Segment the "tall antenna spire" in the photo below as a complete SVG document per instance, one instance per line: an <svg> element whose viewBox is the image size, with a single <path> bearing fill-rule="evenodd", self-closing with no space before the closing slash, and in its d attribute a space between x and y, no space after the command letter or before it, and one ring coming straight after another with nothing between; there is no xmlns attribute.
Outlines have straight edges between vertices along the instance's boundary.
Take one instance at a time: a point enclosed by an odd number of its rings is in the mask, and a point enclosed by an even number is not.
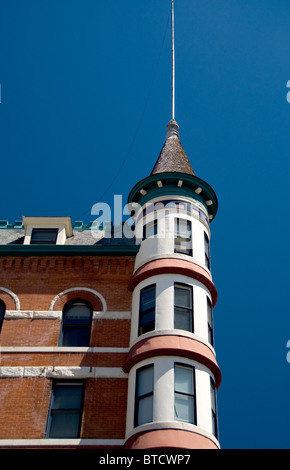
<svg viewBox="0 0 290 470"><path fill-rule="evenodd" d="M172 33L172 114L171 119L168 124L167 127L167 138L172 137L170 136L175 136L179 137L179 127L176 121L175 120L175 55L174 34L174 0L171 0L171 19L172 27L171 25Z"/></svg>
<svg viewBox="0 0 290 470"><path fill-rule="evenodd" d="M171 12L172 32L172 120L175 120L175 54L174 35L174 0L171 0Z"/></svg>

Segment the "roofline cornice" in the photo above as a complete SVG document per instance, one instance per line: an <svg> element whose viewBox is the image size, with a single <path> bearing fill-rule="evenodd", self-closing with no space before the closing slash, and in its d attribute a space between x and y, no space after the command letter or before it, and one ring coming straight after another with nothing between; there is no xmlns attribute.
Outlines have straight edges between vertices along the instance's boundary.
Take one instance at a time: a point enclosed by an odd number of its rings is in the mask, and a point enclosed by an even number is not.
<svg viewBox="0 0 290 470"><path fill-rule="evenodd" d="M30 245L0 245L0 257L13 256L135 256L139 250L140 246L139 245L123 246L113 245L109 246L99 245Z"/></svg>

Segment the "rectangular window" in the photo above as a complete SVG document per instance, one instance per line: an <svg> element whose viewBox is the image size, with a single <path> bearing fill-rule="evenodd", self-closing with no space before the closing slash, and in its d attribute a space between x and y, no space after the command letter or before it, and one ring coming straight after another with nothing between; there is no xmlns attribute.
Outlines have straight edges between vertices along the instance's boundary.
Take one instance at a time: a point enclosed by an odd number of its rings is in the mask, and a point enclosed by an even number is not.
<svg viewBox="0 0 290 470"><path fill-rule="evenodd" d="M210 378L211 386L211 397L212 417L212 432L215 437L218 438L218 431L217 412L217 408L216 391L215 384L212 378Z"/></svg>
<svg viewBox="0 0 290 470"><path fill-rule="evenodd" d="M143 226L143 239L145 239L157 235L157 220L153 220L155 221L152 221Z"/></svg>
<svg viewBox="0 0 290 470"><path fill-rule="evenodd" d="M207 309L208 327L208 339L209 343L213 346L214 345L213 328L213 322L212 305L210 300L207 296Z"/></svg>
<svg viewBox="0 0 290 470"><path fill-rule="evenodd" d="M84 381L54 381L52 387L51 400L47 425L46 438L78 438L80 435L80 431L84 390Z"/></svg>
<svg viewBox="0 0 290 470"><path fill-rule="evenodd" d="M179 329L191 332L194 332L193 317L193 300L192 287L190 286L175 283L174 288L174 329Z"/></svg>
<svg viewBox="0 0 290 470"><path fill-rule="evenodd" d="M155 316L156 294L156 284L147 287L141 290L140 295L139 321L139 330L138 334L140 335L155 329Z"/></svg>
<svg viewBox="0 0 290 470"><path fill-rule="evenodd" d="M185 219L179 218L175 218L174 237L175 238L174 251L176 253L184 254L192 256L192 252L191 231L192 233L191 226L191 221Z"/></svg>
<svg viewBox="0 0 290 470"><path fill-rule="evenodd" d="M57 237L58 233L58 229L33 229L32 232L31 237L30 244L56 244Z"/></svg>
<svg viewBox="0 0 290 470"><path fill-rule="evenodd" d="M209 243L209 239L206 233L204 231L204 239L205 257L205 263L208 269L210 270L210 254Z"/></svg>
<svg viewBox="0 0 290 470"><path fill-rule="evenodd" d="M153 421L153 399L154 377L154 365L149 365L137 370L136 377L135 405L134 427Z"/></svg>
<svg viewBox="0 0 290 470"><path fill-rule="evenodd" d="M200 219L204 221L208 224L208 217L205 215L203 211L199 210L199 215Z"/></svg>
<svg viewBox="0 0 290 470"><path fill-rule="evenodd" d="M175 203L175 207L177 210L178 211L187 211L189 206L190 206L190 205L184 202L176 201Z"/></svg>
<svg viewBox="0 0 290 470"><path fill-rule="evenodd" d="M195 392L195 371L193 367L180 365L181 364L175 364L174 371L174 396L175 418L176 420L188 423L196 424L196 415Z"/></svg>

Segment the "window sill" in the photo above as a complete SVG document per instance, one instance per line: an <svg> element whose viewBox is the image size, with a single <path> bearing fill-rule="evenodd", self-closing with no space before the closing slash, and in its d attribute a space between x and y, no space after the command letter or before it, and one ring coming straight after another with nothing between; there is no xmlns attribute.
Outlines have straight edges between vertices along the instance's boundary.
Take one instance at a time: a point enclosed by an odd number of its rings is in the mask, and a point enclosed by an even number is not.
<svg viewBox="0 0 290 470"><path fill-rule="evenodd" d="M0 352L4 353L5 352L14 353L12 352L19 353L46 353L44 352L50 353L52 352L55 353L103 353L101 352L108 353L112 352L119 353L127 353L129 350L129 348L113 347L40 347L42 346L30 347L0 347Z"/></svg>
<svg viewBox="0 0 290 470"><path fill-rule="evenodd" d="M0 439L0 448L6 448L10 447L25 448L31 447L35 448L48 447L62 447L60 448L69 447L94 446L94 447L111 446L118 446L122 447L124 444L124 439L65 439L60 439Z"/></svg>

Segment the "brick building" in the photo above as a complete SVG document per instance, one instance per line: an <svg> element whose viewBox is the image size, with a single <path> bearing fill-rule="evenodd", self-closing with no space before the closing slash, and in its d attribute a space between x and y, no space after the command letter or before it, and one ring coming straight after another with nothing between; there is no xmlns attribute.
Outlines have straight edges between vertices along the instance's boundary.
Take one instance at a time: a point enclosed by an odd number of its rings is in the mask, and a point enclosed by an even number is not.
<svg viewBox="0 0 290 470"><path fill-rule="evenodd" d="M0 426L0 447L5 448L84 448L121 449L175 448L180 449L203 448L219 448L217 424L216 393L221 377L214 350L212 312L218 296L211 276L209 247L210 225L217 211L217 196L208 184L196 176L180 142L178 124L172 119L168 125L165 144L150 175L133 187L128 199L134 217L133 236L128 236L123 223L118 227L72 222L70 217L26 217L12 225L0 220L0 318L1 332L0 391L1 403Z"/></svg>

